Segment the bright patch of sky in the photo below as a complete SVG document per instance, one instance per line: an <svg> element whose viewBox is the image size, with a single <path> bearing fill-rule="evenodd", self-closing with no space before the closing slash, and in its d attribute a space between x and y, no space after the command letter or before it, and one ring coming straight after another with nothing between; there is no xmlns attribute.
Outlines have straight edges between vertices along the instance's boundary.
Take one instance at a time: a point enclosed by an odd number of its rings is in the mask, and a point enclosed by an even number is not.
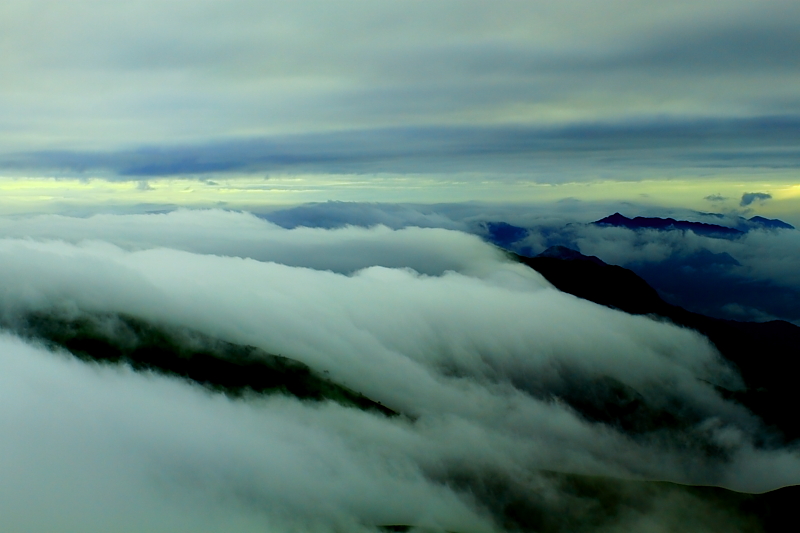
<svg viewBox="0 0 800 533"><path fill-rule="evenodd" d="M402 202L419 203L486 202L526 204L532 207L557 206L564 208L581 204L614 205L623 210L626 204L637 212L678 206L699 211L777 217L800 227L800 187L789 180L791 176L775 175L772 180L744 181L736 174L709 179L686 179L623 181L613 180L551 184L522 180L494 180L472 175L305 175L263 176L233 175L201 180L178 179L174 178L136 181L111 181L100 179L19 178L0 180L0 215L35 213L67 213L77 215L88 215L100 212L117 213L138 213L168 211L181 207L263 211L312 202ZM743 208L740 199L754 191L770 191L767 198L758 198Z"/></svg>

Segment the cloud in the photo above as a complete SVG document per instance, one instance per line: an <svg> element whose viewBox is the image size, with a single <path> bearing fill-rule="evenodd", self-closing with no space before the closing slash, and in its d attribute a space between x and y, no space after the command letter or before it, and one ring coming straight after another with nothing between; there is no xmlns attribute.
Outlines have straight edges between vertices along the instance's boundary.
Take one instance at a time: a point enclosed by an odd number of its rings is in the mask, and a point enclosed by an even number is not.
<svg viewBox="0 0 800 533"><path fill-rule="evenodd" d="M671 302L702 313L729 319L742 318L737 309L753 309L749 316L776 317L791 321L800 321L800 311L796 303L800 290L800 282L792 265L796 259L790 251L797 249L797 232L744 226L738 213L719 214L664 208L620 202L582 202L569 199L555 204L531 206L474 203L426 205L404 204L318 203L266 213L262 216L286 227L304 226L341 227L352 225L369 226L380 223L396 228L415 226L438 226L468 232L490 240L485 227L487 222L505 222L527 230L527 237L510 245L514 252L533 256L554 245L567 246L598 257L609 263L631 268L650 281ZM600 228L585 224L614 212L622 212L632 216L660 216L739 228L749 231L744 237L733 240L707 238L688 232L631 231L623 228Z"/></svg>
<svg viewBox="0 0 800 533"><path fill-rule="evenodd" d="M599 228L574 223L577 216L587 222L606 215L609 209L635 208L618 204L584 204L552 208L477 204L445 204L432 206L327 202L270 212L258 217L248 214L217 210L201 211L180 210L157 215L99 215L83 218L54 215L0 219L0 236L21 238L60 239L75 243L88 239L105 241L129 250L159 246L199 253L238 256L348 274L375 265L393 268L410 268L427 275L440 275L448 270L476 275L491 271L503 253L483 245L480 238L449 230L454 229L485 237L485 222L506 222L531 230L529 236L515 246L534 255L555 244L577 247L614 264L628 265L638 262L658 262L673 256L689 256L703 249L731 255L748 268L759 272L758 279L795 286L793 271L776 265L791 262L782 259L793 244L789 244L796 232L751 231L743 240L728 241L672 232L634 232L620 228ZM736 223L735 216L729 219L695 214L694 220L719 224ZM663 214L685 218L689 212Z"/></svg>
<svg viewBox="0 0 800 533"><path fill-rule="evenodd" d="M167 214L118 216L114 215L97 215L87 218L68 217L56 215L0 220L0 235L19 238L58 239L78 243L88 239L109 242L132 251L157 246L199 253L241 257L343 273L349 273L372 266L382 266L390 268L410 268L423 274L440 275L449 270L476 275L494 271L503 253L485 245L475 236L437 228L408 227L400 231L393 231L383 225L367 229L343 227L334 232L318 228L299 228L289 231L251 214L215 210L203 211L178 210ZM519 267L506 265L529 278L539 276Z"/></svg>
<svg viewBox="0 0 800 533"><path fill-rule="evenodd" d="M380 203L330 202L312 203L290 208L278 210L262 215L266 219L285 228L307 227L332 229L350 226L372 227L380 225L395 229L402 229L410 226L464 230L466 225L450 218L445 214L437 211L435 207Z"/></svg>
<svg viewBox="0 0 800 533"><path fill-rule="evenodd" d="M714 194L704 197L705 200L712 202L720 202L725 200L728 199L720 194Z"/></svg>
<svg viewBox="0 0 800 533"><path fill-rule="evenodd" d="M32 171L82 175L87 172L120 181L175 177L190 177L226 173L291 172L342 174L354 173L445 174L457 173L526 174L536 170L536 181L553 183L597 178L595 173L587 177L586 170L599 164L629 170L657 167L668 169L703 166L711 168L762 167L797 168L800 164L796 150L800 121L797 116L763 116L744 119L644 119L540 126L532 125L499 126L493 125L397 127L299 134L165 146L153 145L131 150L89 151L73 150L22 152L0 155L0 167L13 172Z"/></svg>
<svg viewBox="0 0 800 533"><path fill-rule="evenodd" d="M796 304L800 289L800 279L792 267L792 262L800 259L795 252L800 234L792 230L771 231L766 229L750 230L742 237L730 240L705 237L689 232L634 231L623 228L603 228L580 224L561 224L554 227L546 225L529 228L530 237L518 245L521 249L528 247L533 255L552 245L564 245L598 257L606 262L632 269L655 286L668 301L695 311L723 318L739 319L743 316L736 309L752 309L750 316L775 317L794 322L800 320L800 309ZM738 223L735 215L730 217L693 217L696 221L734 226Z"/></svg>
<svg viewBox="0 0 800 533"><path fill-rule="evenodd" d="M88 366L25 344L7 335L1 336L3 376L1 398L8 404L0 423L4 456L0 463L3 525L9 529L59 531L107 531L110 525L124 522L128 528L151 531L249 531L306 529L329 531L337 527L361 529L356 517L369 524L417 523L470 531L491 531L490 521L445 488L425 479L415 464L397 453L388 457L335 429L335 423L357 425L364 433L409 433L402 425L340 409L332 404L315 410L281 397L257 404L234 403L167 379L132 374L129 370ZM331 419L327 428L314 419Z"/></svg>
<svg viewBox="0 0 800 533"><path fill-rule="evenodd" d="M740 202L740 206L744 207L750 205L755 202L763 202L772 198L772 195L767 193L756 192L754 193L745 193L743 194Z"/></svg>
<svg viewBox="0 0 800 533"><path fill-rule="evenodd" d="M341 1L336 11L318 0L305 0L293 3L207 0L200 7L146 1L135 7L112 5L99 9L89 1L75 1L70 10L46 0L30 2L10 1L3 5L3 40L0 66L7 117L0 138L11 153L37 153L60 150L95 153L125 151L144 145L172 151L175 146L205 147L245 136L257 138L329 131L377 131L383 128L418 128L424 126L520 124L534 126L607 123L662 117L796 116L800 109L796 95L786 88L797 85L798 41L795 30L800 14L794 2L737 0L723 8L712 2L680 2L667 8L643 0L602 6L586 0L524 4L504 0L490 8L476 0L404 6L385 4L365 11L362 0ZM151 154L154 161L125 167L144 176L155 171L173 173L188 167L213 168L217 160L183 164ZM737 150L726 150L726 157L735 158ZM45 10L52 18L38 16Z"/></svg>
<svg viewBox="0 0 800 533"><path fill-rule="evenodd" d="M332 531L408 523L455 531L504 530L506 502L491 487L550 514L568 494L541 471L713 484L749 491L766 490L799 481L800 463L789 449L764 450L753 444L765 433L756 417L720 396L715 387L739 388L739 378L700 334L647 318L628 315L557 292L536 273L513 262L475 237L443 229L407 228L284 229L245 213L181 211L160 215L30 218L4 221L0 241L0 314L7 325L30 311L135 316L163 327L188 327L223 340L258 347L296 360L408 416L391 418L330 404L306 403L283 397L224 399L181 382L116 367L88 365L6 335L0 337L4 411L0 440L8 451L0 463L0 515L19 528L52 530L55 523L86 531L107 530L106 517L155 531L259 529ZM570 390L601 392L611 384L655 412L677 417L681 427L634 432L588 417L566 401ZM618 520L666 520L645 513Z"/></svg>

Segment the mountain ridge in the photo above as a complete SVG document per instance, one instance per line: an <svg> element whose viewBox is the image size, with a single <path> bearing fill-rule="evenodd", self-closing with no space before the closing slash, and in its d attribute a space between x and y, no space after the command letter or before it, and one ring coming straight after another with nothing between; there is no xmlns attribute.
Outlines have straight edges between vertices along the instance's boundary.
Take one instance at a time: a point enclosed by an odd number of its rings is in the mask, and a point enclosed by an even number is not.
<svg viewBox="0 0 800 533"><path fill-rule="evenodd" d="M645 217L639 216L632 218L627 217L618 212L614 213L590 224L603 227L624 227L632 230L651 229L662 231L678 230L683 231L692 231L697 234L713 238L721 238L732 239L737 238L754 229L796 229L791 225L778 219L771 219L760 216L754 216L749 219L738 217L736 227L683 220L677 220L673 218Z"/></svg>
<svg viewBox="0 0 800 533"><path fill-rule="evenodd" d="M744 235L744 231L720 225L679 220L671 218L645 217L638 216L631 219L617 212L613 214L591 223L598 226L605 226L622 227L634 230L647 229L654 229L662 231L675 230L685 231L690 230L697 234L715 238L735 238Z"/></svg>
<svg viewBox="0 0 800 533"><path fill-rule="evenodd" d="M720 391L723 395L742 404L762 419L767 426L777 429L786 441L794 441L800 438L800 424L791 406L800 404L800 392L796 392L794 378L800 370L800 327L785 321L778 320L760 323L735 321L708 317L665 302L651 286L632 271L619 266L598 262L573 250L570 258L565 258L563 251L549 249L536 257L528 257L512 254L513 258L540 273L558 289L584 299L632 314L657 316L665 318L680 326L693 329L706 336L726 359L738 368L747 386L746 391Z"/></svg>

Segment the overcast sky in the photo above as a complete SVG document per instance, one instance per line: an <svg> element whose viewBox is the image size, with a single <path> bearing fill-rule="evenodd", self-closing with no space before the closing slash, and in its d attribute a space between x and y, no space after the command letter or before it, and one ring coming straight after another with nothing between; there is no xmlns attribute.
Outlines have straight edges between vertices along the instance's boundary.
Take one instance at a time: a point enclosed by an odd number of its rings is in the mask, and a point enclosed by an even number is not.
<svg viewBox="0 0 800 533"><path fill-rule="evenodd" d="M59 178L99 179L133 183L114 194L155 197L164 179L292 179L284 188L295 196L273 194L262 201L278 203L333 199L384 200L400 195L404 200L537 199L537 193L522 187L533 183L560 184L647 181L634 194L661 194L664 179L703 189L668 201L701 204L704 196L731 196L731 209L744 193L763 192L776 201L796 202L800 148L800 7L796 1L674 1L634 0L452 1L192 0L127 2L6 0L0 9L0 174L9 178ZM597 197L602 186L592 192L565 190L547 197ZM214 189L204 203L222 194Z"/></svg>

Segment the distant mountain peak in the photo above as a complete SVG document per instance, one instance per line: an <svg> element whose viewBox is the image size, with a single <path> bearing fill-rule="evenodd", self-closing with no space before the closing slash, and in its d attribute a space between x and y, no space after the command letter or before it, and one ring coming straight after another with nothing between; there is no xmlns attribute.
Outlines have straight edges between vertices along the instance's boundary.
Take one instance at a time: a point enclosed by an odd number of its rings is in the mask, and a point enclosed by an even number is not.
<svg viewBox="0 0 800 533"><path fill-rule="evenodd" d="M795 229L795 227L778 219L771 219L760 216L754 216L749 219L741 217L733 224L735 227L673 219L674 218L641 217L629 218L617 212L602 219L593 222L594 225L604 226L623 227L634 230L645 229L654 229L662 231L677 230L690 230L699 235L717 238L736 238L753 229ZM721 218L725 215L711 213L705 213Z"/></svg>
<svg viewBox="0 0 800 533"><path fill-rule="evenodd" d="M679 230L683 231L690 230L699 235L716 238L735 238L745 234L743 231L725 226L696 222L677 220L672 218L642 217L638 216L632 219L625 216L617 212L612 215L596 221L592 223L601 226L606 226L623 227L634 230L647 229L655 229L660 231Z"/></svg>
<svg viewBox="0 0 800 533"><path fill-rule="evenodd" d="M594 222L594 224L624 225L632 222L632 219L626 217L619 212L615 212L615 213L604 218Z"/></svg>
<svg viewBox="0 0 800 533"><path fill-rule="evenodd" d="M758 216L754 216L747 220L750 223L762 228L779 229L795 229L795 227L789 224L778 219L769 219L764 217Z"/></svg>

